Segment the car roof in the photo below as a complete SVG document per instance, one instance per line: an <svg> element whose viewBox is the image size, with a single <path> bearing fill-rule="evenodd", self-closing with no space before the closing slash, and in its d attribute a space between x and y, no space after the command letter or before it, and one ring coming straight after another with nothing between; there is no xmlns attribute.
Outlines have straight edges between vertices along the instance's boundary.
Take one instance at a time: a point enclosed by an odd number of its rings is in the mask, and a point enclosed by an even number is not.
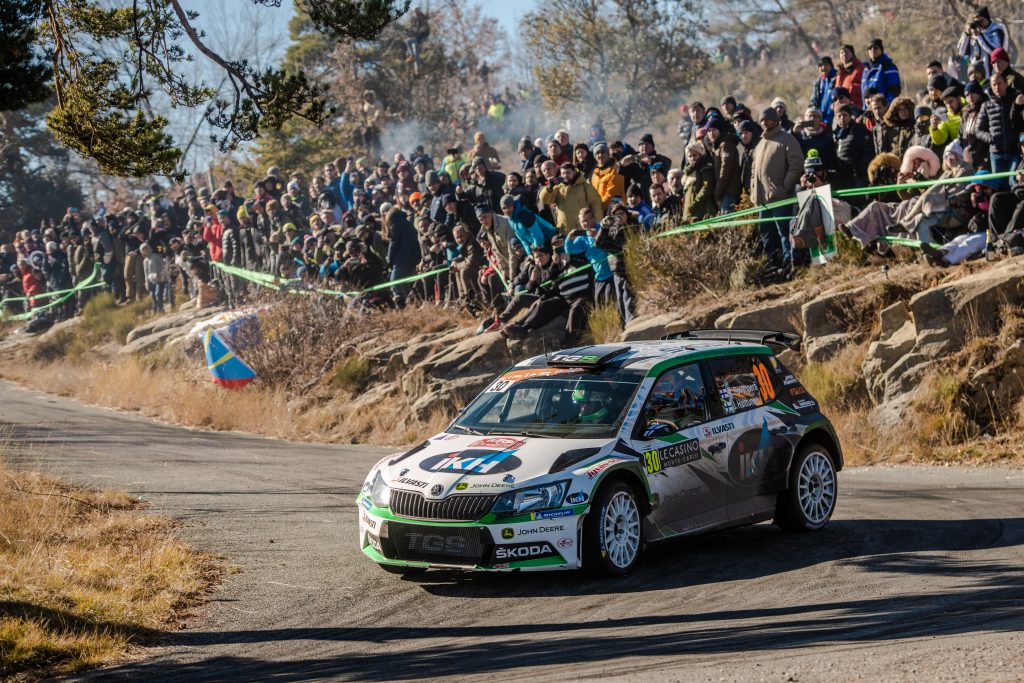
<svg viewBox="0 0 1024 683"><path fill-rule="evenodd" d="M531 358L519 363L516 367L560 366L650 369L658 362L722 350L733 350L738 353L772 354L771 350L763 344L715 339L686 339L632 341L620 343L591 345L559 350Z"/></svg>

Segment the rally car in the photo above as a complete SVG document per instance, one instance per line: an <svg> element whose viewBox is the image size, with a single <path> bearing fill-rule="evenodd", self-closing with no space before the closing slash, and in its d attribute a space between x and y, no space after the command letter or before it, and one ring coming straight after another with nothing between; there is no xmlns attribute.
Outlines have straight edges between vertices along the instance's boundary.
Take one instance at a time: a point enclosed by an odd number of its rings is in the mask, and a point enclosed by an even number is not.
<svg viewBox="0 0 1024 683"><path fill-rule="evenodd" d="M359 544L365 555L393 573L415 573L431 568L488 571L519 571L584 568L602 576L623 575L633 567L646 543L772 519L784 529L807 531L823 528L835 510L842 453L834 429L815 400L774 355L771 346L798 347L800 338L779 332L695 330L652 341L597 345L560 351L524 360L495 379L443 432L405 452L386 456L372 468L358 496Z"/></svg>

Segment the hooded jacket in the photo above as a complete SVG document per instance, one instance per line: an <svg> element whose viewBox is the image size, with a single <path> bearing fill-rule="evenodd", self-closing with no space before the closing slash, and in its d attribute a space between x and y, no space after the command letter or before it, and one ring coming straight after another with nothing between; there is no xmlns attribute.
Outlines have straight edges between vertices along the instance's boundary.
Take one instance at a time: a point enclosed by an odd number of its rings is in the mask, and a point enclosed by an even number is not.
<svg viewBox="0 0 1024 683"><path fill-rule="evenodd" d="M612 198L617 197L621 199L625 199L625 178L618 170L616 163L610 160L606 167L599 167L595 168L590 178L590 182L597 191L601 198L605 209Z"/></svg>
<svg viewBox="0 0 1024 683"><path fill-rule="evenodd" d="M714 144L714 154L712 161L714 172L714 199L717 204L721 204L723 198L727 195L738 198L741 192L740 175L740 157L738 149L738 140L733 132L726 130Z"/></svg>
<svg viewBox="0 0 1024 683"><path fill-rule="evenodd" d="M833 115L832 107L833 99L832 91L836 84L838 72L835 68L831 68L827 75L823 76L819 73L819 77L815 82L809 102L809 107L813 107L819 109L822 113L822 120L826 125L831 126Z"/></svg>
<svg viewBox="0 0 1024 683"><path fill-rule="evenodd" d="M383 220L388 237L387 260L387 265L398 270L399 276L412 275L420 259L420 252L418 234L406 215L400 208L395 207L386 213Z"/></svg>
<svg viewBox="0 0 1024 683"><path fill-rule="evenodd" d="M883 118L885 125L881 130L881 146L877 152L889 152L901 157L911 145L915 134L915 121L913 117L903 121L898 118L897 110L904 105L914 111L914 102L908 97L899 97L891 102ZM879 142L876 137L876 147Z"/></svg>
<svg viewBox="0 0 1024 683"><path fill-rule="evenodd" d="M795 189L803 170L803 158L799 143L794 136L778 127L764 131L761 139L754 151L752 163L751 200L755 205L759 205L795 196Z"/></svg>
<svg viewBox="0 0 1024 683"><path fill-rule="evenodd" d="M863 124L852 120L848 126L834 129L833 134L836 145L836 171L833 184L839 187L857 187L867 184L867 167L873 157L873 142L869 133Z"/></svg>
<svg viewBox="0 0 1024 683"><path fill-rule="evenodd" d="M835 83L836 87L844 87L849 91L851 100L854 106L858 109L863 109L862 81L865 67L861 60L854 58L853 62L848 68L842 64L838 67L838 71Z"/></svg>
<svg viewBox="0 0 1024 683"><path fill-rule="evenodd" d="M686 166L683 170L683 182L685 193L683 216L684 223L705 219L715 214L717 210L717 205L715 199L716 190L714 169L711 159L706 155L702 155L694 164Z"/></svg>

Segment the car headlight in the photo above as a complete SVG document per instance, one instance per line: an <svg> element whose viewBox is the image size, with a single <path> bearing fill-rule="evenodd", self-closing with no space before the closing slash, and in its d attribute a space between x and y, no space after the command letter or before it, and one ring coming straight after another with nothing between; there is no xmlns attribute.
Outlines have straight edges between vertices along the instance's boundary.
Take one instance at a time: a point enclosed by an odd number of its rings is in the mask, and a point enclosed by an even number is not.
<svg viewBox="0 0 1024 683"><path fill-rule="evenodd" d="M566 480L543 485L531 488L508 492L500 496L492 508L493 513L518 514L560 507L570 486L570 482Z"/></svg>
<svg viewBox="0 0 1024 683"><path fill-rule="evenodd" d="M390 501L391 489L386 485L381 471L378 471L371 485L370 494L375 506L383 508L389 507Z"/></svg>

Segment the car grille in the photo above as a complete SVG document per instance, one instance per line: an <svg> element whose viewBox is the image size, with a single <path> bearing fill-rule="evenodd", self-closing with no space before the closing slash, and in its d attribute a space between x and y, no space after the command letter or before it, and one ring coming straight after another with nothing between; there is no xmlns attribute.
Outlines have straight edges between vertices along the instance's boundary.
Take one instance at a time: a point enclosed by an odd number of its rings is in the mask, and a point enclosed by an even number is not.
<svg viewBox="0 0 1024 683"><path fill-rule="evenodd" d="M419 492L392 490L390 506L395 514L402 517L417 519L448 521L475 521L489 511L497 497L496 495L453 495L443 500L435 501L428 500Z"/></svg>
<svg viewBox="0 0 1024 683"><path fill-rule="evenodd" d="M449 528L433 526L407 524L390 521L387 523L387 537L380 538L384 556L395 559L446 564L474 565L483 564L483 558L488 557L493 550L493 542L489 532L483 527L471 527Z"/></svg>

